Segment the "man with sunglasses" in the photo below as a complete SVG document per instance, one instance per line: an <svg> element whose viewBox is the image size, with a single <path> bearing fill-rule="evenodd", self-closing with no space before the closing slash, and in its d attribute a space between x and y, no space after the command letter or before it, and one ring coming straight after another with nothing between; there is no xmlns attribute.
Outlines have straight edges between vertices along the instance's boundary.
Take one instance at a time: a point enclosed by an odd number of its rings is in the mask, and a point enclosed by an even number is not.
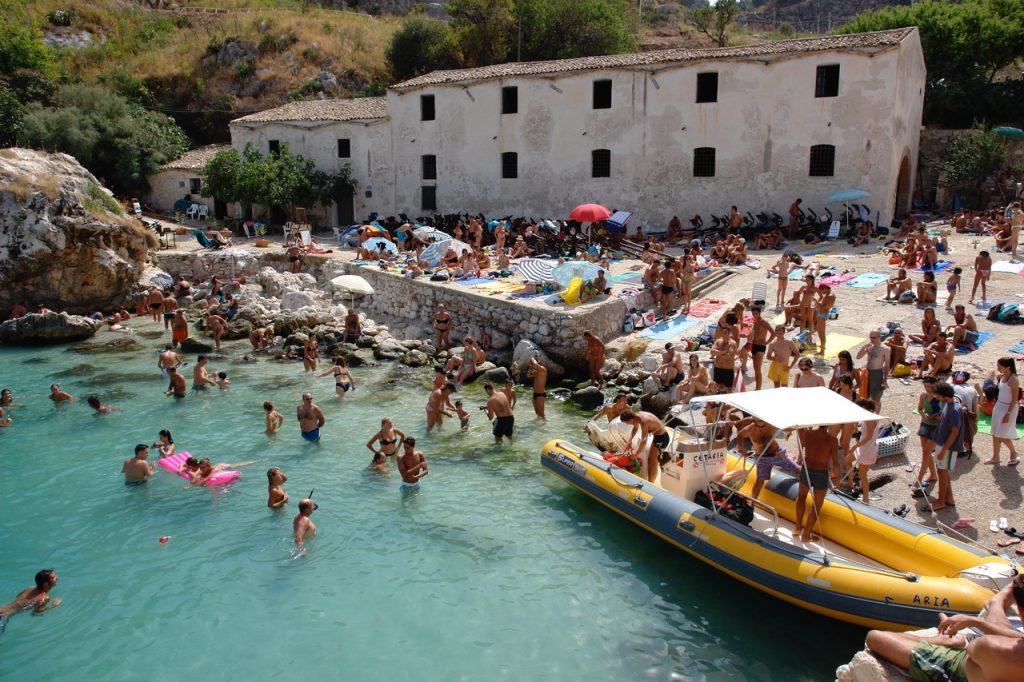
<svg viewBox="0 0 1024 682"><path fill-rule="evenodd" d="M311 393L307 392L302 395L302 403L297 409L297 418L299 422L302 439L315 443L318 443L320 439L320 428L325 424L325 419L321 410L313 401Z"/></svg>

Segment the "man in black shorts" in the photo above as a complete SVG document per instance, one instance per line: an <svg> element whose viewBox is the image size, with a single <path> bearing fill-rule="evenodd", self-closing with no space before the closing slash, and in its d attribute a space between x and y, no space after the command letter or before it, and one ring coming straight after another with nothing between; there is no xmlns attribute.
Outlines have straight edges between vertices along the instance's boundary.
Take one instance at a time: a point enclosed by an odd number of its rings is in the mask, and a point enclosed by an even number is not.
<svg viewBox="0 0 1024 682"><path fill-rule="evenodd" d="M493 420L493 434L497 443L501 442L504 436L511 442L513 437L514 423L514 418L508 398L503 392L495 391L492 384L488 383L483 386L488 397L487 405L480 408L486 411L488 419Z"/></svg>
<svg viewBox="0 0 1024 682"><path fill-rule="evenodd" d="M639 433L639 443L644 444L649 434L653 436L651 448L647 455L645 477L649 482L654 482L660 466L662 453L669 447L670 437L668 430L657 416L649 412L641 411L635 413L631 410L627 409L621 413L619 418L624 423L633 427L628 441L633 443L635 436Z"/></svg>
<svg viewBox="0 0 1024 682"><path fill-rule="evenodd" d="M723 335L718 338L712 346L710 354L714 361L713 374L713 380L717 387L717 393L728 393L732 391L735 375L735 359L737 351L737 344L730 335ZM729 317L736 318L730 312Z"/></svg>

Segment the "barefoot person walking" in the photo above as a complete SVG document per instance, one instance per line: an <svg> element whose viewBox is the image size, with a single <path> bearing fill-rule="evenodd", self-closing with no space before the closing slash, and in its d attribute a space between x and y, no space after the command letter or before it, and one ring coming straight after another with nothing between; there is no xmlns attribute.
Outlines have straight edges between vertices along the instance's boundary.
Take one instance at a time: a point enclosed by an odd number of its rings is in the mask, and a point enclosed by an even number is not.
<svg viewBox="0 0 1024 682"><path fill-rule="evenodd" d="M796 517L795 526L792 536L804 542L813 542L819 539L813 532L828 490L830 478L837 478L840 466L837 441L835 436L829 434L826 425L811 429L798 429L798 436L803 448L803 466L800 474L795 513ZM809 491L813 492L812 509L805 515L807 495Z"/></svg>
<svg viewBox="0 0 1024 682"><path fill-rule="evenodd" d="M1017 465L1019 460L1013 442L1017 438L1016 424L1019 407L1020 388L1014 358L1004 357L997 360L997 376L998 397L991 416L991 432L993 443L993 456L984 463L998 465L1000 461L1000 447L1005 445L1009 451L1010 456L1007 465Z"/></svg>

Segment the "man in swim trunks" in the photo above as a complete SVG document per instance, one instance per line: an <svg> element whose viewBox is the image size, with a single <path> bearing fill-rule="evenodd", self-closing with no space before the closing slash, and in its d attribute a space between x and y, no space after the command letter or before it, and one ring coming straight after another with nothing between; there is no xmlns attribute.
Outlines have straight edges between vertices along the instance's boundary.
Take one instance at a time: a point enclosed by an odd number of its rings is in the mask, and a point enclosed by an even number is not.
<svg viewBox="0 0 1024 682"><path fill-rule="evenodd" d="M954 308L954 316L955 326L952 341L954 346L963 345L973 350L977 348L976 344L979 339L979 335L977 325L972 315L966 312L964 305L958 303Z"/></svg>
<svg viewBox="0 0 1024 682"><path fill-rule="evenodd" d="M670 259L664 262L664 268L659 274L661 299L660 304L662 316L667 318L674 302L677 290L678 280L677 274L672 267L673 259Z"/></svg>
<svg viewBox="0 0 1024 682"><path fill-rule="evenodd" d="M441 427L445 416L453 417L455 412L450 412L445 408L455 409L451 403L450 396L456 389L454 382L449 381L440 387L433 390L428 398L426 406L427 422L427 434L431 431L434 426Z"/></svg>
<svg viewBox="0 0 1024 682"><path fill-rule="evenodd" d="M717 393L731 393L735 377L735 361L737 349L737 345L730 335L718 337L712 346L710 353L714 363L712 380L717 386ZM728 316L731 321L735 321L735 315L731 313Z"/></svg>
<svg viewBox="0 0 1024 682"><path fill-rule="evenodd" d="M817 524L820 511L829 488L830 479L838 479L840 468L837 437L829 434L827 425L811 429L798 429L798 434L804 455L803 467L800 471L795 513L796 519L792 538L805 542L811 542L820 539L812 533ZM813 491L812 508L805 517L806 499L809 491Z"/></svg>
<svg viewBox="0 0 1024 682"><path fill-rule="evenodd" d="M266 327L257 327L250 333L249 338L251 344L254 350L267 350L272 342L274 335L274 331L271 325Z"/></svg>
<svg viewBox="0 0 1024 682"><path fill-rule="evenodd" d="M122 471L125 475L125 484L128 485L144 483L147 479L155 474L155 465L147 462L149 451L149 447L144 444L139 444L135 446L134 457L126 459L123 464Z"/></svg>
<svg viewBox="0 0 1024 682"><path fill-rule="evenodd" d="M304 540L306 536L314 536L317 531L315 524L311 520L311 516L314 511L318 509L318 506L312 499L306 498L298 503L299 512L293 520L294 544L304 552Z"/></svg>
<svg viewBox="0 0 1024 682"><path fill-rule="evenodd" d="M662 388L667 390L682 382L685 378L684 364L682 359L682 355L676 350L671 342L667 342L662 357L662 363L651 376L658 380Z"/></svg>
<svg viewBox="0 0 1024 682"><path fill-rule="evenodd" d="M887 280L887 292L884 300L899 300L904 293L910 291L913 283L908 276L906 269L900 268L895 276L891 277Z"/></svg>
<svg viewBox="0 0 1024 682"><path fill-rule="evenodd" d="M214 341L216 350L220 350L221 346L220 342L227 325L226 319L216 314L208 313L205 318L206 329L211 333Z"/></svg>
<svg viewBox="0 0 1024 682"><path fill-rule="evenodd" d="M193 370L194 378L192 389L199 391L206 390L207 386L211 386L215 384L214 380L210 377L207 369L208 359L206 355L198 355L196 364Z"/></svg>
<svg viewBox="0 0 1024 682"><path fill-rule="evenodd" d="M829 317L830 312L836 301L836 295L831 292L831 287L824 284L818 284L818 297L815 302L815 327L819 345L819 355L824 355L826 343L826 323Z"/></svg>
<svg viewBox="0 0 1024 682"><path fill-rule="evenodd" d="M944 335L939 334L935 341L923 349L924 360L920 363L917 379L922 378L926 369L931 368L928 374L936 377L941 373L950 373L955 356L955 347Z"/></svg>
<svg viewBox="0 0 1024 682"><path fill-rule="evenodd" d="M435 331L435 343L437 350L448 350L451 346L449 336L453 322L452 317L447 313L444 304L438 306L438 309L432 318L431 323Z"/></svg>
<svg viewBox="0 0 1024 682"><path fill-rule="evenodd" d="M308 392L302 394L302 402L297 408L297 418L300 426L300 430L302 438L310 442L317 443L320 441L320 428L325 424L325 419L321 410L313 401L312 394Z"/></svg>
<svg viewBox="0 0 1024 682"><path fill-rule="evenodd" d="M165 331L169 330L170 326L175 314L179 307L175 298L169 294L165 294L163 302L163 318Z"/></svg>
<svg viewBox="0 0 1024 682"><path fill-rule="evenodd" d="M177 371L176 367L170 367L166 369L169 380L169 384L165 394L169 396L172 395L177 399L182 399L186 397L187 388L185 378Z"/></svg>
<svg viewBox="0 0 1024 682"><path fill-rule="evenodd" d="M767 350L766 354L770 364L767 378L772 381L775 388L788 386L790 372L800 357L798 348L794 342L785 336L785 325L776 325L774 336L767 345Z"/></svg>
<svg viewBox="0 0 1024 682"><path fill-rule="evenodd" d="M907 671L911 680L952 682L1012 680L1020 679L1020 672L1024 667L1024 633L1005 614L1016 609L1018 622L1024 611L1024 574L1018 574L1009 584L985 602L982 611L984 616L955 615L950 617L941 613L937 636L923 637L914 634L870 630L865 642L871 652ZM981 636L970 638L963 636L962 630L974 630L980 632Z"/></svg>
<svg viewBox="0 0 1024 682"><path fill-rule="evenodd" d="M353 309L349 309L344 319L344 326L343 341L349 343L355 343L362 334L361 325L358 313Z"/></svg>
<svg viewBox="0 0 1024 682"><path fill-rule="evenodd" d="M764 485L771 478L773 466L795 474L800 473L800 468L787 454L785 450L773 439L777 429L763 421L754 419L751 423L739 431L737 444L740 454L745 458L750 454L745 447L745 439L750 438L754 452L757 456L756 465L756 478L752 493L753 498L757 498Z"/></svg>
<svg viewBox="0 0 1024 682"><path fill-rule="evenodd" d="M881 344L881 329L874 329L869 332L869 341L857 351L856 359L867 357L866 367L868 372L868 397L874 402L876 412L881 413L881 401L884 390L888 388L887 381L889 370L889 349Z"/></svg>
<svg viewBox="0 0 1024 682"><path fill-rule="evenodd" d="M68 393L60 389L59 385L53 383L50 387L50 391L49 398L56 403L76 401L74 397Z"/></svg>
<svg viewBox="0 0 1024 682"><path fill-rule="evenodd" d="M626 408L619 416L620 421L633 427L627 442L633 443L637 434L639 434L639 444L644 444L649 434L653 435L652 444L647 455L645 479L654 483L660 468L662 453L670 442L670 437L667 429L657 416L649 412L643 411L634 412Z"/></svg>
<svg viewBox="0 0 1024 682"><path fill-rule="evenodd" d="M161 375L167 376L167 370L172 367L176 368L181 365L181 361L178 355L173 349L173 345L169 343L165 345L165 350L158 355L158 367L161 371Z"/></svg>
<svg viewBox="0 0 1024 682"><path fill-rule="evenodd" d="M760 390L762 386L762 364L768 343L774 335L773 329L769 322L762 317L762 307L754 305L750 308L753 319L748 342L750 346L749 350L752 359L755 377L755 390Z"/></svg>
<svg viewBox="0 0 1024 682"><path fill-rule="evenodd" d="M514 427L514 417L507 397L503 392L495 391L492 384L488 383L483 386L488 399L484 409L488 419L493 421L493 433L496 443L501 443L504 436L512 443Z"/></svg>
<svg viewBox="0 0 1024 682"><path fill-rule="evenodd" d="M620 391L616 395L612 403L606 406L591 417L590 421L596 421L602 416L606 416L609 423L616 418L620 417L623 412L629 407L628 396L626 393Z"/></svg>
<svg viewBox="0 0 1024 682"><path fill-rule="evenodd" d="M171 323L172 337L172 344L175 348L188 337L189 333L188 323L184 315L183 310L179 308L175 313L174 317Z"/></svg>
<svg viewBox="0 0 1024 682"><path fill-rule="evenodd" d="M588 363L588 370L591 383L599 386L603 384L601 374L605 361L605 344L589 329L584 331L584 339L587 343Z"/></svg>
<svg viewBox="0 0 1024 682"><path fill-rule="evenodd" d="M26 589L19 593L12 602L0 607L0 634L4 633L8 621L11 616L19 612L31 609L34 614L40 614L61 604L62 600L58 598L51 600L49 593L56 585L58 581L57 575L53 569L45 569L38 572L35 576L35 587Z"/></svg>
<svg viewBox="0 0 1024 682"><path fill-rule="evenodd" d="M527 372L527 376L533 379L533 394L532 399L535 412L542 420L545 419L546 383L548 372L547 368L537 360L536 356L531 356L529 362L529 367Z"/></svg>
<svg viewBox="0 0 1024 682"><path fill-rule="evenodd" d="M405 488L415 488L419 486L419 480L428 474L428 465L424 453L415 449L416 440L410 436L403 441L403 452L395 459L402 479L401 486Z"/></svg>
<svg viewBox="0 0 1024 682"><path fill-rule="evenodd" d="M154 285L150 288L147 299L149 311L154 322L159 322L163 311L163 294L159 287Z"/></svg>

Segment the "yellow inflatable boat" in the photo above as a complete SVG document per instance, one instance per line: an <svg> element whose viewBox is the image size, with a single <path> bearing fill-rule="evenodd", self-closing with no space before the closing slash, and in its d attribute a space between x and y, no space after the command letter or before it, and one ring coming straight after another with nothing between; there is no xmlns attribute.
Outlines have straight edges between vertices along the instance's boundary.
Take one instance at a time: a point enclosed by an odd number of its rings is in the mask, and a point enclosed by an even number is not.
<svg viewBox="0 0 1024 682"><path fill-rule="evenodd" d="M620 514L690 554L753 587L814 612L867 627L896 630L918 629L935 625L940 613L976 614L988 598L1011 580L1020 567L1010 558L834 493L827 495L815 533L822 539L803 543L792 534L798 478L777 472L754 501L749 495L755 476L751 463L726 452L723 441L686 440L678 431L671 448L672 459L662 466L658 485L652 484L562 439L545 444L540 457L545 469ZM880 418L826 390L782 388L718 398L750 414L785 429L818 426L831 406L834 423ZM800 408L795 402L818 401L810 417L799 418ZM778 406L786 406L787 418L777 415ZM781 399L771 410L760 407Z"/></svg>

